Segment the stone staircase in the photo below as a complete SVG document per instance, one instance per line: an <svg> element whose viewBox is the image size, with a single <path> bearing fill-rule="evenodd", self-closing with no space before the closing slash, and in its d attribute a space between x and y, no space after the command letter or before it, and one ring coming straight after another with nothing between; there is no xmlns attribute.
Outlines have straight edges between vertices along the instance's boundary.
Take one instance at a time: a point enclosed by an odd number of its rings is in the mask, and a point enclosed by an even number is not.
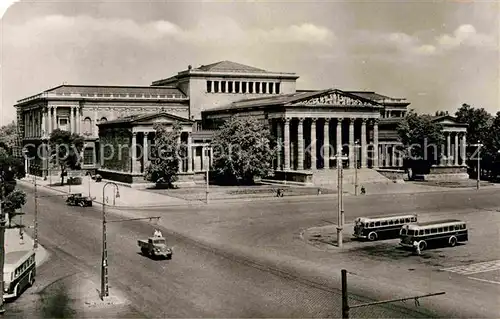
<svg viewBox="0 0 500 319"><path fill-rule="evenodd" d="M338 179L338 173L336 169L332 169L328 170L313 170L313 184L316 186L337 187ZM392 181L375 170L366 168L357 170L358 178L358 185L377 183L392 183ZM354 169L343 169L343 184L346 186L350 185L354 186L355 182L355 174L356 174Z"/></svg>

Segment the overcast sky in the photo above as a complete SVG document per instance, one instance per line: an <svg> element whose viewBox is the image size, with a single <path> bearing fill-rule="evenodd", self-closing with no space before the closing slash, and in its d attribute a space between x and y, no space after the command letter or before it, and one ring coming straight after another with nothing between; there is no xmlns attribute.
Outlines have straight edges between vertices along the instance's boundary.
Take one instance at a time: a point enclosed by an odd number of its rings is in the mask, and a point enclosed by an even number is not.
<svg viewBox="0 0 500 319"><path fill-rule="evenodd" d="M347 90L368 90L395 97L406 97L418 112L453 111L463 103L485 108L492 113L499 111L499 2L450 1L446 2L404 1L266 2L262 1L190 2L146 1L51 1L35 2L21 0L10 7L3 16L1 27L1 125L15 119L14 103L18 100L63 83L74 84L150 85L152 81L173 75L190 65L194 67L223 60L229 60L273 71L296 72L299 76L298 89L322 89L332 87Z"/></svg>

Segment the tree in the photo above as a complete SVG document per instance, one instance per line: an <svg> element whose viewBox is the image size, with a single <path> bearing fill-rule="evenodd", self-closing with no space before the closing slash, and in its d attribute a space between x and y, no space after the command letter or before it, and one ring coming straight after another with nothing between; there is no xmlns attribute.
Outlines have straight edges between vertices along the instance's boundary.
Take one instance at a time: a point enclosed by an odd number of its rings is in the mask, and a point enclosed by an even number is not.
<svg viewBox="0 0 500 319"><path fill-rule="evenodd" d="M6 150L0 149L0 198L3 212L9 214L9 227L12 219L16 214L17 216L16 210L21 208L26 202L26 195L23 191L16 189L16 179L24 178L25 174L24 164L21 159L15 157L7 152Z"/></svg>
<svg viewBox="0 0 500 319"><path fill-rule="evenodd" d="M426 169L437 162L441 154L437 153L444 141L444 136L442 132L442 125L433 121L433 117L425 114L420 115L411 110L397 127L397 131L400 142L403 144L407 166L414 166L411 168L416 169L415 165L423 165L422 169Z"/></svg>
<svg viewBox="0 0 500 319"><path fill-rule="evenodd" d="M476 109L467 104L462 104L462 106L456 111L455 115L457 122L468 124L467 133L467 138L469 142L473 143L477 143L477 141L485 142L489 135L489 128L493 119L491 114L487 112L484 108Z"/></svg>
<svg viewBox="0 0 500 319"><path fill-rule="evenodd" d="M49 140L49 150L52 162L59 165L61 170L61 185L64 185L64 178L67 174L68 169L81 169L81 157L80 155L82 151L84 143L83 137L75 133L71 133L65 130L55 129L51 134Z"/></svg>
<svg viewBox="0 0 500 319"><path fill-rule="evenodd" d="M145 179L148 181L153 182L158 186L161 184L169 188L173 188L173 184L177 179L178 170L180 163L180 157L184 155L181 145L178 145L178 141L181 133L181 127L179 123L175 122L172 126L172 130L168 130L168 127L162 124L155 124L155 134L154 145L152 145L150 157L150 164L146 167L145 174Z"/></svg>
<svg viewBox="0 0 500 319"><path fill-rule="evenodd" d="M14 121L4 126L0 127L0 148L4 148L5 149L11 154L13 150L16 145L18 136L16 123Z"/></svg>
<svg viewBox="0 0 500 319"><path fill-rule="evenodd" d="M217 178L227 183L241 183L246 184L254 182L255 178L264 177L272 173L272 161L276 154L277 148L272 146L272 137L268 126L263 122L251 117L233 117L224 123L220 130L215 133L212 142L214 171Z"/></svg>

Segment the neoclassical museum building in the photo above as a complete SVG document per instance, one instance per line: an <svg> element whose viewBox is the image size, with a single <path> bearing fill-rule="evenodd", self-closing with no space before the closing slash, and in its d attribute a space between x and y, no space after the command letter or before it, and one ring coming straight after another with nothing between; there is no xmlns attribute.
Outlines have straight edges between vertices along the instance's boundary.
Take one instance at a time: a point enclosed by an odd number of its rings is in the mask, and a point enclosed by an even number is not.
<svg viewBox="0 0 500 319"><path fill-rule="evenodd" d="M214 132L229 116L251 116L268 122L272 132L281 147L273 164L277 175L319 175L336 167L335 155L342 154L345 169L353 169L356 161L360 169L396 169L402 167L403 161L396 130L397 124L405 115L410 102L403 98L396 98L369 91L348 91L335 88L312 90L296 89L297 74L269 71L229 61L222 61L194 68L190 67L170 77L155 81L149 86L61 85L20 100L15 105L22 144L28 153L28 171L45 177L57 174L57 167L50 161L36 155L36 148L44 150L51 132L57 128L82 135L86 139L83 154L83 169L97 171L105 178L135 184L145 183L143 176L148 162L148 150L154 139L154 123L161 123L170 126L177 122L182 126L181 142L187 145L187 156L179 167L181 179L188 180L209 169L212 162L210 143ZM461 169L465 166L466 127L455 122L451 116L435 118L445 127L446 143L441 151L445 155L438 166ZM104 145L127 145L124 150L110 152Z"/></svg>

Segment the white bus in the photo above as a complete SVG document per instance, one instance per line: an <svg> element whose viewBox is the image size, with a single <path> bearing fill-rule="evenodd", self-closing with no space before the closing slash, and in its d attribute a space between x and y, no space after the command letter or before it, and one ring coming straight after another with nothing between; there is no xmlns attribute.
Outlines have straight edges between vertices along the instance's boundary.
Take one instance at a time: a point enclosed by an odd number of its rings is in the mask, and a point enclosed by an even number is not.
<svg viewBox="0 0 500 319"><path fill-rule="evenodd" d="M36 271L35 252L34 250L27 250L23 251L19 251L9 252L5 254L5 261L3 279L4 277L4 299L13 298L17 298L28 286L32 286L35 280Z"/></svg>
<svg viewBox="0 0 500 319"><path fill-rule="evenodd" d="M406 248L414 249L418 246L421 251L423 250L432 244L446 244L453 247L459 242L464 242L468 241L468 231L466 222L454 219L444 219L446 220L441 220L405 225L401 230L401 240L400 245Z"/></svg>
<svg viewBox="0 0 500 319"><path fill-rule="evenodd" d="M404 225L417 222L417 214L409 214L407 215L386 216L372 217L360 217L355 219L354 232L353 236L357 238L367 239L371 241L379 239L384 239L399 238L401 227Z"/></svg>

